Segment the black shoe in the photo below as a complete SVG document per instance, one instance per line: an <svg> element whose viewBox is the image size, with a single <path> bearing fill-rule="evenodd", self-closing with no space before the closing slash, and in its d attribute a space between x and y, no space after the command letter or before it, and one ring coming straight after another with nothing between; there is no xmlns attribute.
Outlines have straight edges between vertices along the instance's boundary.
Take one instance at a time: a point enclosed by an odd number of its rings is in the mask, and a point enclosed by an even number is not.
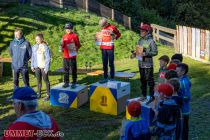
<svg viewBox="0 0 210 140"><path fill-rule="evenodd" d="M69 87L69 83L66 83L61 87L65 88Z"/></svg>
<svg viewBox="0 0 210 140"><path fill-rule="evenodd" d="M100 84L107 83L108 81L108 79L104 79L99 81Z"/></svg>
<svg viewBox="0 0 210 140"><path fill-rule="evenodd" d="M37 99L40 99L41 97L41 93L37 93Z"/></svg>
<svg viewBox="0 0 210 140"><path fill-rule="evenodd" d="M71 88L71 89L75 89L76 87L76 83L72 83Z"/></svg>
<svg viewBox="0 0 210 140"><path fill-rule="evenodd" d="M149 105L152 101L153 103L154 98L150 97L150 99L147 103L146 101L146 105Z"/></svg>
<svg viewBox="0 0 210 140"><path fill-rule="evenodd" d="M43 100L44 102L45 100L45 102L50 100L50 96L47 95Z"/></svg>

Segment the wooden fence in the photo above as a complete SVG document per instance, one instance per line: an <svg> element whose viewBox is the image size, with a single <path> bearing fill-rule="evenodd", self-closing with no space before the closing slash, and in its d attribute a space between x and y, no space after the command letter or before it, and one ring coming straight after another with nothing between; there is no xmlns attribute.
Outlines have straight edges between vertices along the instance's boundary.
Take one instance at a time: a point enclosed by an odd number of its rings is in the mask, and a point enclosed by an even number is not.
<svg viewBox="0 0 210 140"><path fill-rule="evenodd" d="M210 31L208 30L203 30L201 29L177 25L177 38L176 43L177 41L176 47L176 51L183 54L184 55L192 58L193 59L198 60L204 62L209 62L210 60Z"/></svg>
<svg viewBox="0 0 210 140"><path fill-rule="evenodd" d="M158 41L163 40L169 42L171 45L172 43L172 46L176 47L176 30L174 29L168 28L154 24L151 24L151 25L153 29L153 35L155 40Z"/></svg>
<svg viewBox="0 0 210 140"><path fill-rule="evenodd" d="M33 5L34 4L38 5L51 6L63 8L70 8L83 9L87 12L92 12L100 16L106 17L116 21L117 22L130 29L131 29L131 17L126 16L115 10L105 6L102 4L101 4L95 0L31 0L31 4Z"/></svg>

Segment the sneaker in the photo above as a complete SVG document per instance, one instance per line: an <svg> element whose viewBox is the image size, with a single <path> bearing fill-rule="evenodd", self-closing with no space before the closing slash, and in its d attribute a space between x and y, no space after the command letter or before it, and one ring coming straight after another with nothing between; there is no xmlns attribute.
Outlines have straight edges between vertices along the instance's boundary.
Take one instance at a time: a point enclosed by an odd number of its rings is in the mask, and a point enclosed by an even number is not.
<svg viewBox="0 0 210 140"><path fill-rule="evenodd" d="M43 100L44 102L45 100L45 102L50 100L50 96L47 95Z"/></svg>
<svg viewBox="0 0 210 140"><path fill-rule="evenodd" d="M37 98L40 99L41 97L41 93L37 93Z"/></svg>
<svg viewBox="0 0 210 140"><path fill-rule="evenodd" d="M69 87L69 83L66 83L61 87L65 88Z"/></svg>
<svg viewBox="0 0 210 140"><path fill-rule="evenodd" d="M146 105L149 105L152 101L153 103L154 98L150 97L150 99L147 103L146 101Z"/></svg>
<svg viewBox="0 0 210 140"><path fill-rule="evenodd" d="M108 79L104 79L99 81L100 84L107 83L108 81Z"/></svg>
<svg viewBox="0 0 210 140"><path fill-rule="evenodd" d="M71 88L71 89L75 89L76 88L76 84L74 83L72 83Z"/></svg>

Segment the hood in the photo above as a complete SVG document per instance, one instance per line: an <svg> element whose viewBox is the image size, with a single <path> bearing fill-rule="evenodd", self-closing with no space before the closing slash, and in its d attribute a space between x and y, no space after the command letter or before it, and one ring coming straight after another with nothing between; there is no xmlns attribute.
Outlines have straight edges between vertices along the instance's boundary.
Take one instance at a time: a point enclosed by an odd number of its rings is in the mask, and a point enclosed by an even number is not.
<svg viewBox="0 0 210 140"><path fill-rule="evenodd" d="M22 38L19 40L15 38L14 39L15 43L19 44L18 45L22 44L25 40L25 37L23 35Z"/></svg>
<svg viewBox="0 0 210 140"><path fill-rule="evenodd" d="M36 127L43 129L48 129L52 128L52 124L51 119L47 114L41 111L37 111L35 112L29 113L22 116L18 118L15 122L24 122Z"/></svg>

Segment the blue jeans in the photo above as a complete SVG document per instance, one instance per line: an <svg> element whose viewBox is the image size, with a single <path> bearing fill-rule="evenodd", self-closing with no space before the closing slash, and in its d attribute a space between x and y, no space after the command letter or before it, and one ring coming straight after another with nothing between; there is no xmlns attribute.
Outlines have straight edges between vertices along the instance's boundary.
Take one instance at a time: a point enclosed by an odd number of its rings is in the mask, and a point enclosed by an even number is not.
<svg viewBox="0 0 210 140"><path fill-rule="evenodd" d="M104 78L107 79L108 77L108 63L109 61L110 73L111 78L114 78L115 73L114 60L114 50L106 50L102 49L102 58L103 64Z"/></svg>

